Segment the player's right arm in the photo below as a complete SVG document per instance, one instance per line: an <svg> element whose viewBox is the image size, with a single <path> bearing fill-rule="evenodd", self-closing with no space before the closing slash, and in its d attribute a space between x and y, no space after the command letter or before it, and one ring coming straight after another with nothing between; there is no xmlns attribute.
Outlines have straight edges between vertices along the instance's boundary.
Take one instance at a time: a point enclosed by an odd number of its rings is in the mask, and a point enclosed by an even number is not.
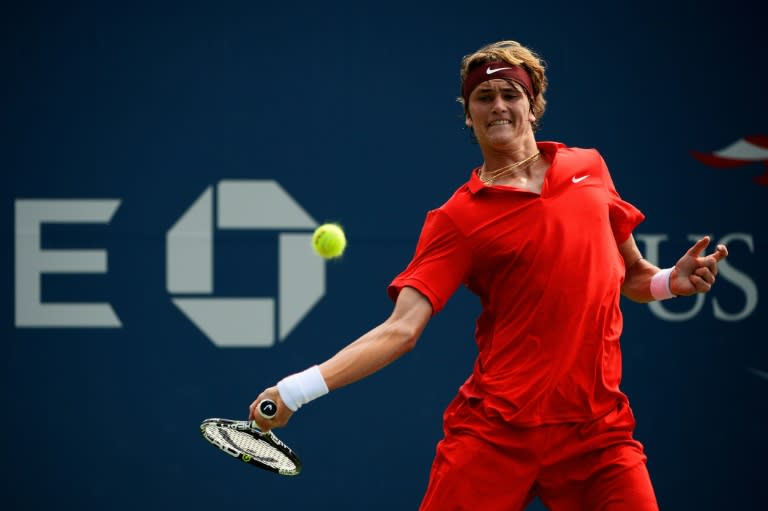
<svg viewBox="0 0 768 511"><path fill-rule="evenodd" d="M392 313L387 320L346 347L319 367L329 389L334 390L359 380L381 369L415 347L417 341L432 315L432 305L421 293L410 287L405 287L399 294Z"/></svg>
<svg viewBox="0 0 768 511"><path fill-rule="evenodd" d="M334 390L357 381L378 371L414 348L417 341L432 315L432 306L428 299L414 288L404 287L398 295L393 311L388 319L344 348L331 358L319 366L320 372L329 390ZM262 392L251 405L249 419L254 420L265 430L283 426L290 418L293 413L283 401L277 387L271 387ZM258 414L257 404L264 399L273 399L278 405L278 412L274 419L266 420Z"/></svg>

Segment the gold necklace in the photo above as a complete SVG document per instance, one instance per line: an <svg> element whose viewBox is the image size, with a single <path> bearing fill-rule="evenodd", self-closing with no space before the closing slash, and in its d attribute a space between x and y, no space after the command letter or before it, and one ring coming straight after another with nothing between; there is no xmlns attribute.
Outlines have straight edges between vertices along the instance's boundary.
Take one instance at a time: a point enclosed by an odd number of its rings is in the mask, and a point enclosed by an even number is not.
<svg viewBox="0 0 768 511"><path fill-rule="evenodd" d="M485 171L485 163L478 174L481 180L485 185L490 186L500 177L504 177L512 171L516 170L524 165L531 163L537 160L541 155L540 151L537 152L528 157L523 160L507 165L489 172Z"/></svg>

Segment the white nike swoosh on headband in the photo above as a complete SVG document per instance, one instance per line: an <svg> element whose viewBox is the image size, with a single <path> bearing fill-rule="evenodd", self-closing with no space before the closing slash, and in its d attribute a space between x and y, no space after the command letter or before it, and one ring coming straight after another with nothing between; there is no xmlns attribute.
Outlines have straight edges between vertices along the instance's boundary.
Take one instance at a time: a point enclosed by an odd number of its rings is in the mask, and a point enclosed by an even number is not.
<svg viewBox="0 0 768 511"><path fill-rule="evenodd" d="M499 71L505 70L512 69L511 67L504 67L495 69L491 69L490 67L486 69L486 74L490 75L495 73Z"/></svg>

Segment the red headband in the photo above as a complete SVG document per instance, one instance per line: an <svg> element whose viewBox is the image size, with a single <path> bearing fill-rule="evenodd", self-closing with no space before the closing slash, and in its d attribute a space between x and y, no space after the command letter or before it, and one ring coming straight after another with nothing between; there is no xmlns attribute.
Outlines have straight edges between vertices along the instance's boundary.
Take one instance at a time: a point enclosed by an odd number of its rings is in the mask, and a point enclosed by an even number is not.
<svg viewBox="0 0 768 511"><path fill-rule="evenodd" d="M469 97L472 91L480 84L486 81L499 78L511 80L522 86L531 101L535 98L532 93L533 89L530 77L528 73L523 67L502 61L495 61L483 64L473 69L467 76L464 81L462 95L467 107L469 103Z"/></svg>

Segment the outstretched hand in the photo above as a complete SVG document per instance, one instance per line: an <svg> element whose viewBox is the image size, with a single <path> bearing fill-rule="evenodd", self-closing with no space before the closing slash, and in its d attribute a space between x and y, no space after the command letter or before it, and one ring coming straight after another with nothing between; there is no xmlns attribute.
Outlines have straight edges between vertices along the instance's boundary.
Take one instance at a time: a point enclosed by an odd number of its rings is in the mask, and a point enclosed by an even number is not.
<svg viewBox="0 0 768 511"><path fill-rule="evenodd" d="M708 292L714 283L718 272L717 264L729 254L725 245L720 244L712 254L705 256L701 255L711 241L708 235L699 240L678 260L671 274L669 283L671 292L679 296L687 296L695 294Z"/></svg>

